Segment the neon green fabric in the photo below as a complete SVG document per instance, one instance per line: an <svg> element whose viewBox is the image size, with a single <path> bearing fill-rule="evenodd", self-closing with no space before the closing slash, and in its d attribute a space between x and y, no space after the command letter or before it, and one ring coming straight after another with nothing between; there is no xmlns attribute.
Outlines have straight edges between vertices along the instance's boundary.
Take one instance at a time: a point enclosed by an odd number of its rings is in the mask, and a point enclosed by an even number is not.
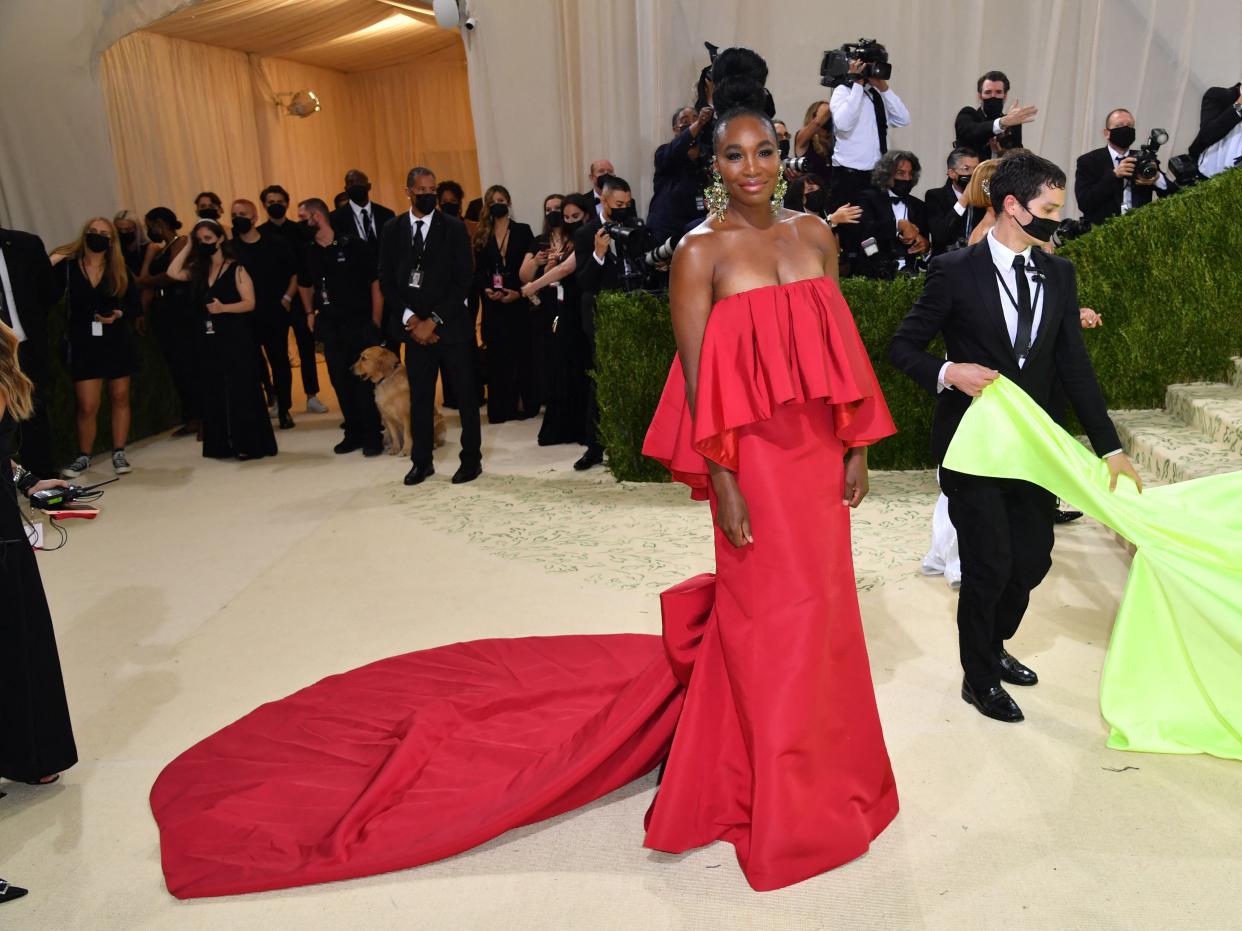
<svg viewBox="0 0 1242 931"><path fill-rule="evenodd" d="M1101 710L1110 727L1109 748L1170 753L1206 753L1229 759L1242 759L1242 471L1148 489L1140 495L1131 480L1120 477L1116 492L1110 494L1108 466L1057 425L1022 389L1002 377L988 387L967 411L945 457L944 466L969 474L1027 480L1043 487L1117 532L1137 547L1113 631L1101 681Z"/></svg>

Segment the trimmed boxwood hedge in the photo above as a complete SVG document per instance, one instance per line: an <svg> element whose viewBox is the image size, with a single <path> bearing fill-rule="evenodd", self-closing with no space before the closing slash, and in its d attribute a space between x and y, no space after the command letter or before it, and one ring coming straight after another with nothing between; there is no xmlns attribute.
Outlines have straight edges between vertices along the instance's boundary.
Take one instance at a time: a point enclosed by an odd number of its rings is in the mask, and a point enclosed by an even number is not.
<svg viewBox="0 0 1242 931"><path fill-rule="evenodd" d="M1242 170L1234 170L1123 217L1113 218L1060 250L1077 268L1080 302L1104 315L1105 327L1084 334L1110 407L1117 409L1160 407L1168 384L1198 380L1222 380L1242 344L1242 212ZM610 470L621 480L668 481L666 470L641 455L641 445L675 352L667 299L644 294L607 293L600 296L597 313L597 382L603 438L608 450ZM877 469L911 469L932 467L929 446L932 399L886 361L889 338L922 290L922 278L886 282L846 277L841 283L899 431L871 449L870 464Z"/></svg>

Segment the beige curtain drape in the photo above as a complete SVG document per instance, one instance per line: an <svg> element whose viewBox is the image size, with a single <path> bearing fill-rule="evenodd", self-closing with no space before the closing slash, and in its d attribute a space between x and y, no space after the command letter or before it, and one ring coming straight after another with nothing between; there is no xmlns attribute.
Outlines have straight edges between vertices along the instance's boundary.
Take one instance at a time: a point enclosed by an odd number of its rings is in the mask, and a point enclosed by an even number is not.
<svg viewBox="0 0 1242 931"><path fill-rule="evenodd" d="M239 196L257 201L260 189L273 182L283 185L295 200L318 195L329 202L342 189L345 170L360 167L372 178L374 199L400 211L405 204L404 174L415 164L428 164L443 178L454 177L474 197L479 190L468 85L460 45L433 52L406 64L377 71L348 74L280 59L268 58L139 31L111 46L102 57L102 78L115 159L120 205L143 211L157 205L169 206L182 217L193 217L193 198L201 190L215 190L226 201ZM275 94L303 89L314 90L322 102L322 111L305 119L284 114L273 100Z"/></svg>

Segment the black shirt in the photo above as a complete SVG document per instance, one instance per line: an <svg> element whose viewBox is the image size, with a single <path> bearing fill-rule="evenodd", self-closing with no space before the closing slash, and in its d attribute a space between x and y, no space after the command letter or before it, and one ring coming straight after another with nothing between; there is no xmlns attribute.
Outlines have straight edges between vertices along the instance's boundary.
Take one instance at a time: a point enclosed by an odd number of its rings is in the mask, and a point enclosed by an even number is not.
<svg viewBox="0 0 1242 931"><path fill-rule="evenodd" d="M261 234L259 240L253 243L248 243L237 237L232 240L238 259L253 280L257 310L281 309L281 299L287 292L290 278L299 271L293 248L281 234Z"/></svg>
<svg viewBox="0 0 1242 931"><path fill-rule="evenodd" d="M277 224L269 220L258 226L257 231L263 236L279 236L285 238L291 246L296 247L306 242L306 228L293 220L286 219L283 223Z"/></svg>
<svg viewBox="0 0 1242 931"><path fill-rule="evenodd" d="M312 241L303 248L298 277L298 286L313 288L315 305L328 318L334 320L372 320L372 300L371 283L377 279L377 270L370 251L364 243L353 237L340 237L326 247Z"/></svg>

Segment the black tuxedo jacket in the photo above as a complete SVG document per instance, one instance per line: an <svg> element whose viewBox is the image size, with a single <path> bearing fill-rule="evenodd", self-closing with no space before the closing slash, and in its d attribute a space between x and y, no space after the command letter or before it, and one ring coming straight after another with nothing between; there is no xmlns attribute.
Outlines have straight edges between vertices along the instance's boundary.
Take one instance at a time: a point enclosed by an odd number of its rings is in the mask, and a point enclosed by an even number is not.
<svg viewBox="0 0 1242 931"><path fill-rule="evenodd" d="M47 311L56 298L59 290L54 282L53 271L42 241L38 236L25 232L0 228L0 245L7 268L15 306L9 311L16 314L26 334L31 347L46 352L48 338Z"/></svg>
<svg viewBox="0 0 1242 931"><path fill-rule="evenodd" d="M1242 93L1242 82L1229 87L1212 87L1206 91L1201 103L1200 128L1189 149L1190 156L1197 160L1208 147L1224 138L1242 119L1232 107Z"/></svg>
<svg viewBox="0 0 1242 931"><path fill-rule="evenodd" d="M943 186L927 190L925 195L926 213L932 244L932 256L943 254L957 240L967 238L986 213L986 208L975 208L960 216L954 208L961 193L947 179ZM967 225L967 214L971 215L971 223Z"/></svg>
<svg viewBox="0 0 1242 931"><path fill-rule="evenodd" d="M329 221L337 238L346 237L353 239L361 239L351 204L347 203L341 207L333 210L329 216ZM384 226L396 216L391 209L372 201L369 205L376 236L370 243L371 250L378 259L379 242Z"/></svg>
<svg viewBox="0 0 1242 931"><path fill-rule="evenodd" d="M932 430L932 453L941 462L957 427L972 398L952 388L937 392L939 372L947 359L929 353L926 348L937 334L943 335L949 362L979 364L995 369L1021 387L1050 414L1054 382L1059 381L1099 455L1122 448L1081 336L1075 269L1068 260L1033 249L1033 260L1045 278L1042 317L1025 365L1020 367L1007 331L990 249L986 241L932 259L922 294L891 339L889 360L937 399Z"/></svg>
<svg viewBox="0 0 1242 931"><path fill-rule="evenodd" d="M981 160L992 157L989 143L994 134L993 129L994 119L986 117L981 108L967 106L960 110L955 119L955 147L967 147L973 149ZM1020 147L1022 143L1022 125L1007 128L1007 137L1012 143L1009 147Z"/></svg>
<svg viewBox="0 0 1242 931"><path fill-rule="evenodd" d="M1121 215L1125 180L1114 175L1115 163L1107 145L1078 157L1075 170L1074 193L1083 219L1094 225L1110 217ZM1149 204L1155 194L1163 196L1177 191L1176 186L1166 178L1167 190L1161 191L1154 186L1132 184L1132 209Z"/></svg>
<svg viewBox="0 0 1242 931"><path fill-rule="evenodd" d="M592 298L601 291L620 289L622 285L621 270L619 262L611 247L605 254L602 266L594 257L594 241L596 233L602 224L598 217L587 218L583 227L576 232L574 239L575 263L575 282L584 296L588 295Z"/></svg>
<svg viewBox="0 0 1242 931"><path fill-rule="evenodd" d="M459 219L434 210L421 257L422 280L419 289L409 287L410 276L415 267L410 216L406 211L384 226L379 248L379 276L385 304L384 333L390 339L411 341L401 319L407 307L422 319L430 318L434 311L445 323L437 328L437 336L444 342L467 342L475 340L475 316L467 306L472 284L472 251L465 224Z"/></svg>
<svg viewBox="0 0 1242 931"><path fill-rule="evenodd" d="M837 231L843 235L843 246L852 240L858 243L873 235L881 253L896 258L909 257L906 246L898 239L889 191L870 187L859 196L856 206L860 206L863 212L857 224L844 224ZM911 194L906 197L908 219L927 237L929 231L926 206L923 201Z"/></svg>

